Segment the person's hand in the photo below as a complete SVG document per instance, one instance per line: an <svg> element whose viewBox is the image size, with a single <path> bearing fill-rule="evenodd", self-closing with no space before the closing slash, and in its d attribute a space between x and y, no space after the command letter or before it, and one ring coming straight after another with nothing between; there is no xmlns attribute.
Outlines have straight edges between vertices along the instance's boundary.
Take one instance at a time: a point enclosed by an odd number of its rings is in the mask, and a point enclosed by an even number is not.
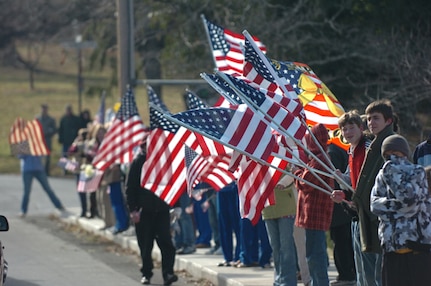
<svg viewBox="0 0 431 286"><path fill-rule="evenodd" d="M284 188L284 186L280 184L277 184L275 188L279 190L285 189Z"/></svg>
<svg viewBox="0 0 431 286"><path fill-rule="evenodd" d="M334 190L331 195L331 198L334 202L339 203L340 203L345 199L345 195L343 191L341 190Z"/></svg>
<svg viewBox="0 0 431 286"><path fill-rule="evenodd" d="M134 224L135 223L139 223L140 219L140 216L141 212L139 211L134 211L130 213L130 217Z"/></svg>
<svg viewBox="0 0 431 286"><path fill-rule="evenodd" d="M193 205L189 205L191 206L187 206L185 209L185 213L190 214L194 213L193 212Z"/></svg>
<svg viewBox="0 0 431 286"><path fill-rule="evenodd" d="M205 213L209 209L210 205L207 199L206 201L201 204L202 211Z"/></svg>

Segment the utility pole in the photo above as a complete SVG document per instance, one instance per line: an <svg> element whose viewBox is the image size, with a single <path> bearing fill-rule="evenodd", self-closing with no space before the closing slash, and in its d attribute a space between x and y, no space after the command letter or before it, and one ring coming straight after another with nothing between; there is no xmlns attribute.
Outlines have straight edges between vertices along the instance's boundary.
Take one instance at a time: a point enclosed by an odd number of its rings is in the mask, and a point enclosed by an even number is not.
<svg viewBox="0 0 431 286"><path fill-rule="evenodd" d="M118 49L117 54L117 74L120 97L126 93L127 85L134 85L134 55L133 18L133 0L116 0L117 12L117 45Z"/></svg>
<svg viewBox="0 0 431 286"><path fill-rule="evenodd" d="M82 110L82 97L83 87L82 66L82 51L81 47L82 41L82 36L80 32L78 20L74 19L72 24L73 26L75 37L75 41L77 52L77 61L78 65L77 78L78 100L78 108L79 114Z"/></svg>
<svg viewBox="0 0 431 286"><path fill-rule="evenodd" d="M82 50L95 48L98 45L93 41L84 41L81 33L78 20L74 19L72 22L72 26L74 34L74 41L68 42L63 42L62 45L65 49L72 50L76 50L77 54L77 79L78 101L78 111L81 112L82 110L82 97L84 89L83 71L82 60L83 62L82 55Z"/></svg>

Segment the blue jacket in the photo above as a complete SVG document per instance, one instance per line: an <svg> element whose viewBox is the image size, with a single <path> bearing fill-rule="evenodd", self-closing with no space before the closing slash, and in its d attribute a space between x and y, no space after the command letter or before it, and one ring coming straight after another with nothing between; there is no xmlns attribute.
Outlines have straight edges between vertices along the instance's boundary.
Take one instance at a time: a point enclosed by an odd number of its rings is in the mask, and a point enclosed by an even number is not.
<svg viewBox="0 0 431 286"><path fill-rule="evenodd" d="M427 166L431 166L431 138L430 138L426 141L424 141L417 145L414 152L413 157L413 161L415 164L419 164L425 167Z"/></svg>

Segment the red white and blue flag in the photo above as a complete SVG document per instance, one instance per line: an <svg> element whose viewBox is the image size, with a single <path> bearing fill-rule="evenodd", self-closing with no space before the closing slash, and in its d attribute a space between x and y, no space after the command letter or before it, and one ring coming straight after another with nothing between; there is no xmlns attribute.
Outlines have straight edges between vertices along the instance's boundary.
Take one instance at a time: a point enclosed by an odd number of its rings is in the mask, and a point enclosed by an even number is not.
<svg viewBox="0 0 431 286"><path fill-rule="evenodd" d="M185 144L185 156L187 171L188 194L191 195L194 188L200 183L205 182L215 190L217 191L229 184L236 178L228 169L229 164L231 157L229 154L212 155L203 156Z"/></svg>
<svg viewBox="0 0 431 286"><path fill-rule="evenodd" d="M94 158L92 163L95 168L104 171L112 165L116 163L121 164L132 162L135 148L138 147L145 134L146 128L138 112L134 96L132 91L130 88L125 95L121 99L121 105L110 128L108 129Z"/></svg>
<svg viewBox="0 0 431 286"><path fill-rule="evenodd" d="M170 114L167 108L151 87L147 88L150 110L150 132L146 140L147 144L147 158L143 166L141 176L141 186L153 192L172 207L187 188L184 144L196 148L198 144L195 136L191 131L167 119L163 113Z"/></svg>
<svg viewBox="0 0 431 286"><path fill-rule="evenodd" d="M209 21L202 15L202 19L209 39L210 45L217 70L229 74L242 75L244 57L241 49L241 45L244 44L244 35L233 32ZM255 37L255 40L260 49L264 52L266 52L266 47L259 39Z"/></svg>
<svg viewBox="0 0 431 286"><path fill-rule="evenodd" d="M94 168L94 173L93 175L89 177L86 175L84 170L83 169L80 173L79 178L77 186L77 191L80 192L93 192L97 191L104 173L105 172L95 169Z"/></svg>
<svg viewBox="0 0 431 286"><path fill-rule="evenodd" d="M50 154L50 152L46 145L45 139L43 134L42 127L39 121L35 119L28 121L22 118L18 117L14 122L10 130L9 135L9 142L12 155L27 155L42 156Z"/></svg>

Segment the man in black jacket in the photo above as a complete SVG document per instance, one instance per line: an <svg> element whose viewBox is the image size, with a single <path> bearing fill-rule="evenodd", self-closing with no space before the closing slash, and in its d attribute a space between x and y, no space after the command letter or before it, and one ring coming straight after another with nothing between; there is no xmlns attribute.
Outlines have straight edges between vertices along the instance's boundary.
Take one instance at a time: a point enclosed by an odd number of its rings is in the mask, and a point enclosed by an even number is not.
<svg viewBox="0 0 431 286"><path fill-rule="evenodd" d="M141 271L142 275L141 284L150 284L150 280L153 275L153 267L152 252L154 240L155 239L161 251L162 257L162 273L164 281L164 285L170 285L179 279L174 273L173 268L175 260L175 248L172 241L170 230L170 206L149 190L142 188L140 181L142 167L146 159L146 146L145 141L141 145L141 151L132 163L127 177L126 188L127 203L129 208L131 217L135 225L136 234L142 261L142 266Z"/></svg>

